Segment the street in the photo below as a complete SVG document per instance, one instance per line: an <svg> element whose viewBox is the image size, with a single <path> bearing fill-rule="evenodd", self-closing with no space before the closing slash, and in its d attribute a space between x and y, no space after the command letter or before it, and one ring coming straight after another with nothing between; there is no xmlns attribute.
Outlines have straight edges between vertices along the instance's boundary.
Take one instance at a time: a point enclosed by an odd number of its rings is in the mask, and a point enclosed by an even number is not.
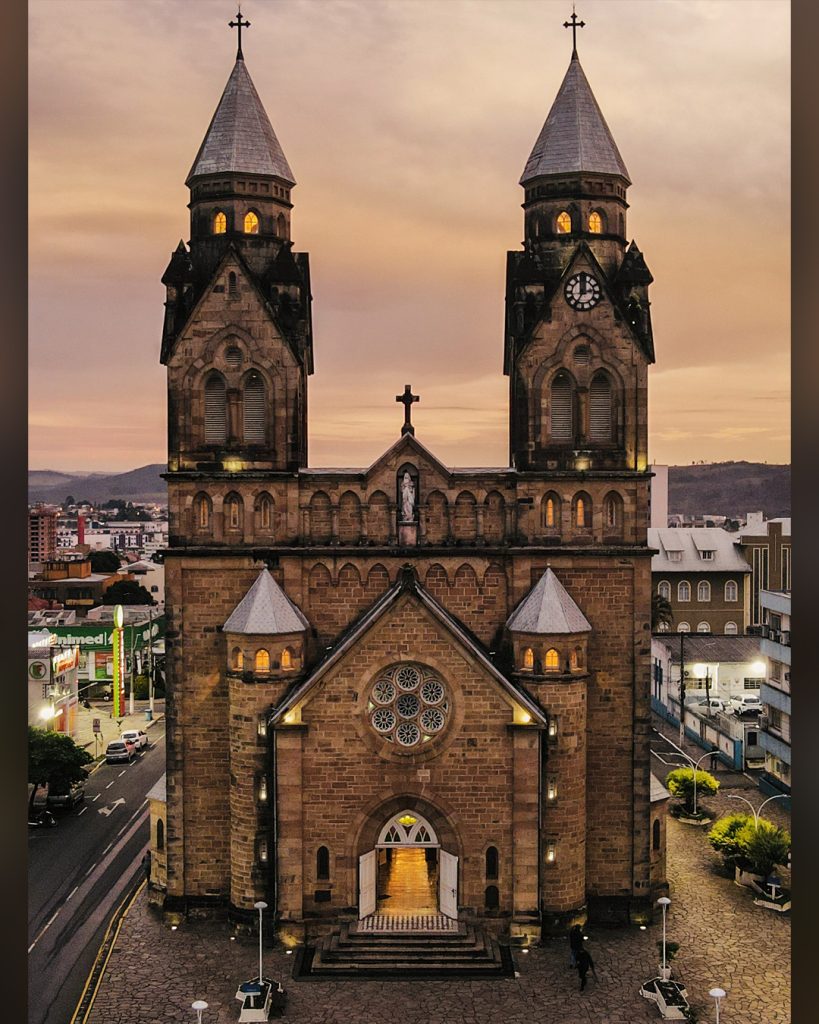
<svg viewBox="0 0 819 1024"><path fill-rule="evenodd" d="M71 1018L108 922L127 888L141 868L141 859L149 842L147 793L165 770L165 721L148 730L149 746L130 764L100 765L87 780L85 801L70 811L57 812L58 827L29 829L28 949L29 953L29 1024L63 1024Z"/></svg>

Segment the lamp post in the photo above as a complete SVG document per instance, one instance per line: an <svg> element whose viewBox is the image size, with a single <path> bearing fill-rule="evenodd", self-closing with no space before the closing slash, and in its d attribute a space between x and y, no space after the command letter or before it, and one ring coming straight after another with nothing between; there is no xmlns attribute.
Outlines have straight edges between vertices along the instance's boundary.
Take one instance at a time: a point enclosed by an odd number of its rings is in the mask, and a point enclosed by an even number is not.
<svg viewBox="0 0 819 1024"><path fill-rule="evenodd" d="M724 989L716 987L709 990L709 995L715 1000L716 1012L716 1024L719 1024L720 1016L720 1000L725 997L726 993Z"/></svg>
<svg viewBox="0 0 819 1024"><path fill-rule="evenodd" d="M671 901L668 897L661 897L656 901L662 907L662 923L663 927L662 946L662 968L664 974L667 969L666 950L666 913Z"/></svg>
<svg viewBox="0 0 819 1024"><path fill-rule="evenodd" d="M776 799L784 799L788 796L785 794L777 794L770 797L765 800L760 804L759 808L755 809L750 801L746 798L733 794L726 794L727 799L738 799L748 804L751 809L754 818L755 830L758 830L759 814L766 803Z"/></svg>
<svg viewBox="0 0 819 1024"><path fill-rule="evenodd" d="M263 932L262 925L263 911L267 908L268 904L263 901L257 901L253 907L259 911L259 983L262 983L263 970L262 959L262 950Z"/></svg>
<svg viewBox="0 0 819 1024"><path fill-rule="evenodd" d="M197 1024L201 1024L202 1018L202 1012L208 1008L208 1003L203 1000L197 1000L192 1003L192 1008L197 1014Z"/></svg>
<svg viewBox="0 0 819 1024"><path fill-rule="evenodd" d="M707 751L696 761L683 751L681 751L675 756L683 756L692 765L693 785L693 812L695 816L697 812L697 785L696 774L700 764L706 757L712 757L719 752L719 748L715 747L711 751Z"/></svg>

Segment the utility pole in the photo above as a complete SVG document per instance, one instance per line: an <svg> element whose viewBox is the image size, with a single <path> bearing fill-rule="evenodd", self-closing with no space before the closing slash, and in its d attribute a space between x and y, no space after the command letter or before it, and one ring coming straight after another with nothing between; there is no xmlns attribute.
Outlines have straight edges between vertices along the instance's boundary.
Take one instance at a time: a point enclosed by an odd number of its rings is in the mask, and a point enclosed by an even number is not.
<svg viewBox="0 0 819 1024"><path fill-rule="evenodd" d="M152 629L152 606L149 606L148 654L147 656L148 668L148 687L150 716L153 718L154 706L154 682L153 675L154 667L152 646L153 648Z"/></svg>
<svg viewBox="0 0 819 1024"><path fill-rule="evenodd" d="M685 710L685 670L684 647L684 632L680 632L680 675L679 688L680 710L680 725L679 744L681 748L684 748L685 730L684 722Z"/></svg>

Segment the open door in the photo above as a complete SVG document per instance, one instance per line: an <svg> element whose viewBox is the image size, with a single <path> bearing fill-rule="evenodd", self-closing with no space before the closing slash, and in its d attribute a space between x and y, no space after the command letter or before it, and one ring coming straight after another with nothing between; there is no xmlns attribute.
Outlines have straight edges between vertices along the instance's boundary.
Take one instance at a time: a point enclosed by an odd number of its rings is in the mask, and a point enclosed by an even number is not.
<svg viewBox="0 0 819 1024"><path fill-rule="evenodd" d="M359 920L376 912L376 878L377 872L376 851L372 850L359 857Z"/></svg>
<svg viewBox="0 0 819 1024"><path fill-rule="evenodd" d="M439 849L439 898L440 912L447 917L457 920L458 914L457 908L458 866L458 857Z"/></svg>

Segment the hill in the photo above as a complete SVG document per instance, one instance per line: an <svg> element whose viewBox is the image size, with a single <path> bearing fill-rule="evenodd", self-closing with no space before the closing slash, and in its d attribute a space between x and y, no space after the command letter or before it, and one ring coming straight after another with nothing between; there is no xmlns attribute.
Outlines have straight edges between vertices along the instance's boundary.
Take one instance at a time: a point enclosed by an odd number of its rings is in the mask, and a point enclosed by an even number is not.
<svg viewBox="0 0 819 1024"><path fill-rule="evenodd" d="M134 501L158 502L167 503L167 485L159 475L167 470L165 464L153 464L120 474L109 474L57 473L47 470L29 471L28 484L29 502L40 501L57 504L62 503L69 494L79 501L102 502L116 498Z"/></svg>
<svg viewBox="0 0 819 1024"><path fill-rule="evenodd" d="M753 511L762 510L767 518L791 515L791 476L790 465L772 465L740 461L710 464L697 464L686 466L669 466L669 486L668 509L670 514L710 514L734 517Z"/></svg>

